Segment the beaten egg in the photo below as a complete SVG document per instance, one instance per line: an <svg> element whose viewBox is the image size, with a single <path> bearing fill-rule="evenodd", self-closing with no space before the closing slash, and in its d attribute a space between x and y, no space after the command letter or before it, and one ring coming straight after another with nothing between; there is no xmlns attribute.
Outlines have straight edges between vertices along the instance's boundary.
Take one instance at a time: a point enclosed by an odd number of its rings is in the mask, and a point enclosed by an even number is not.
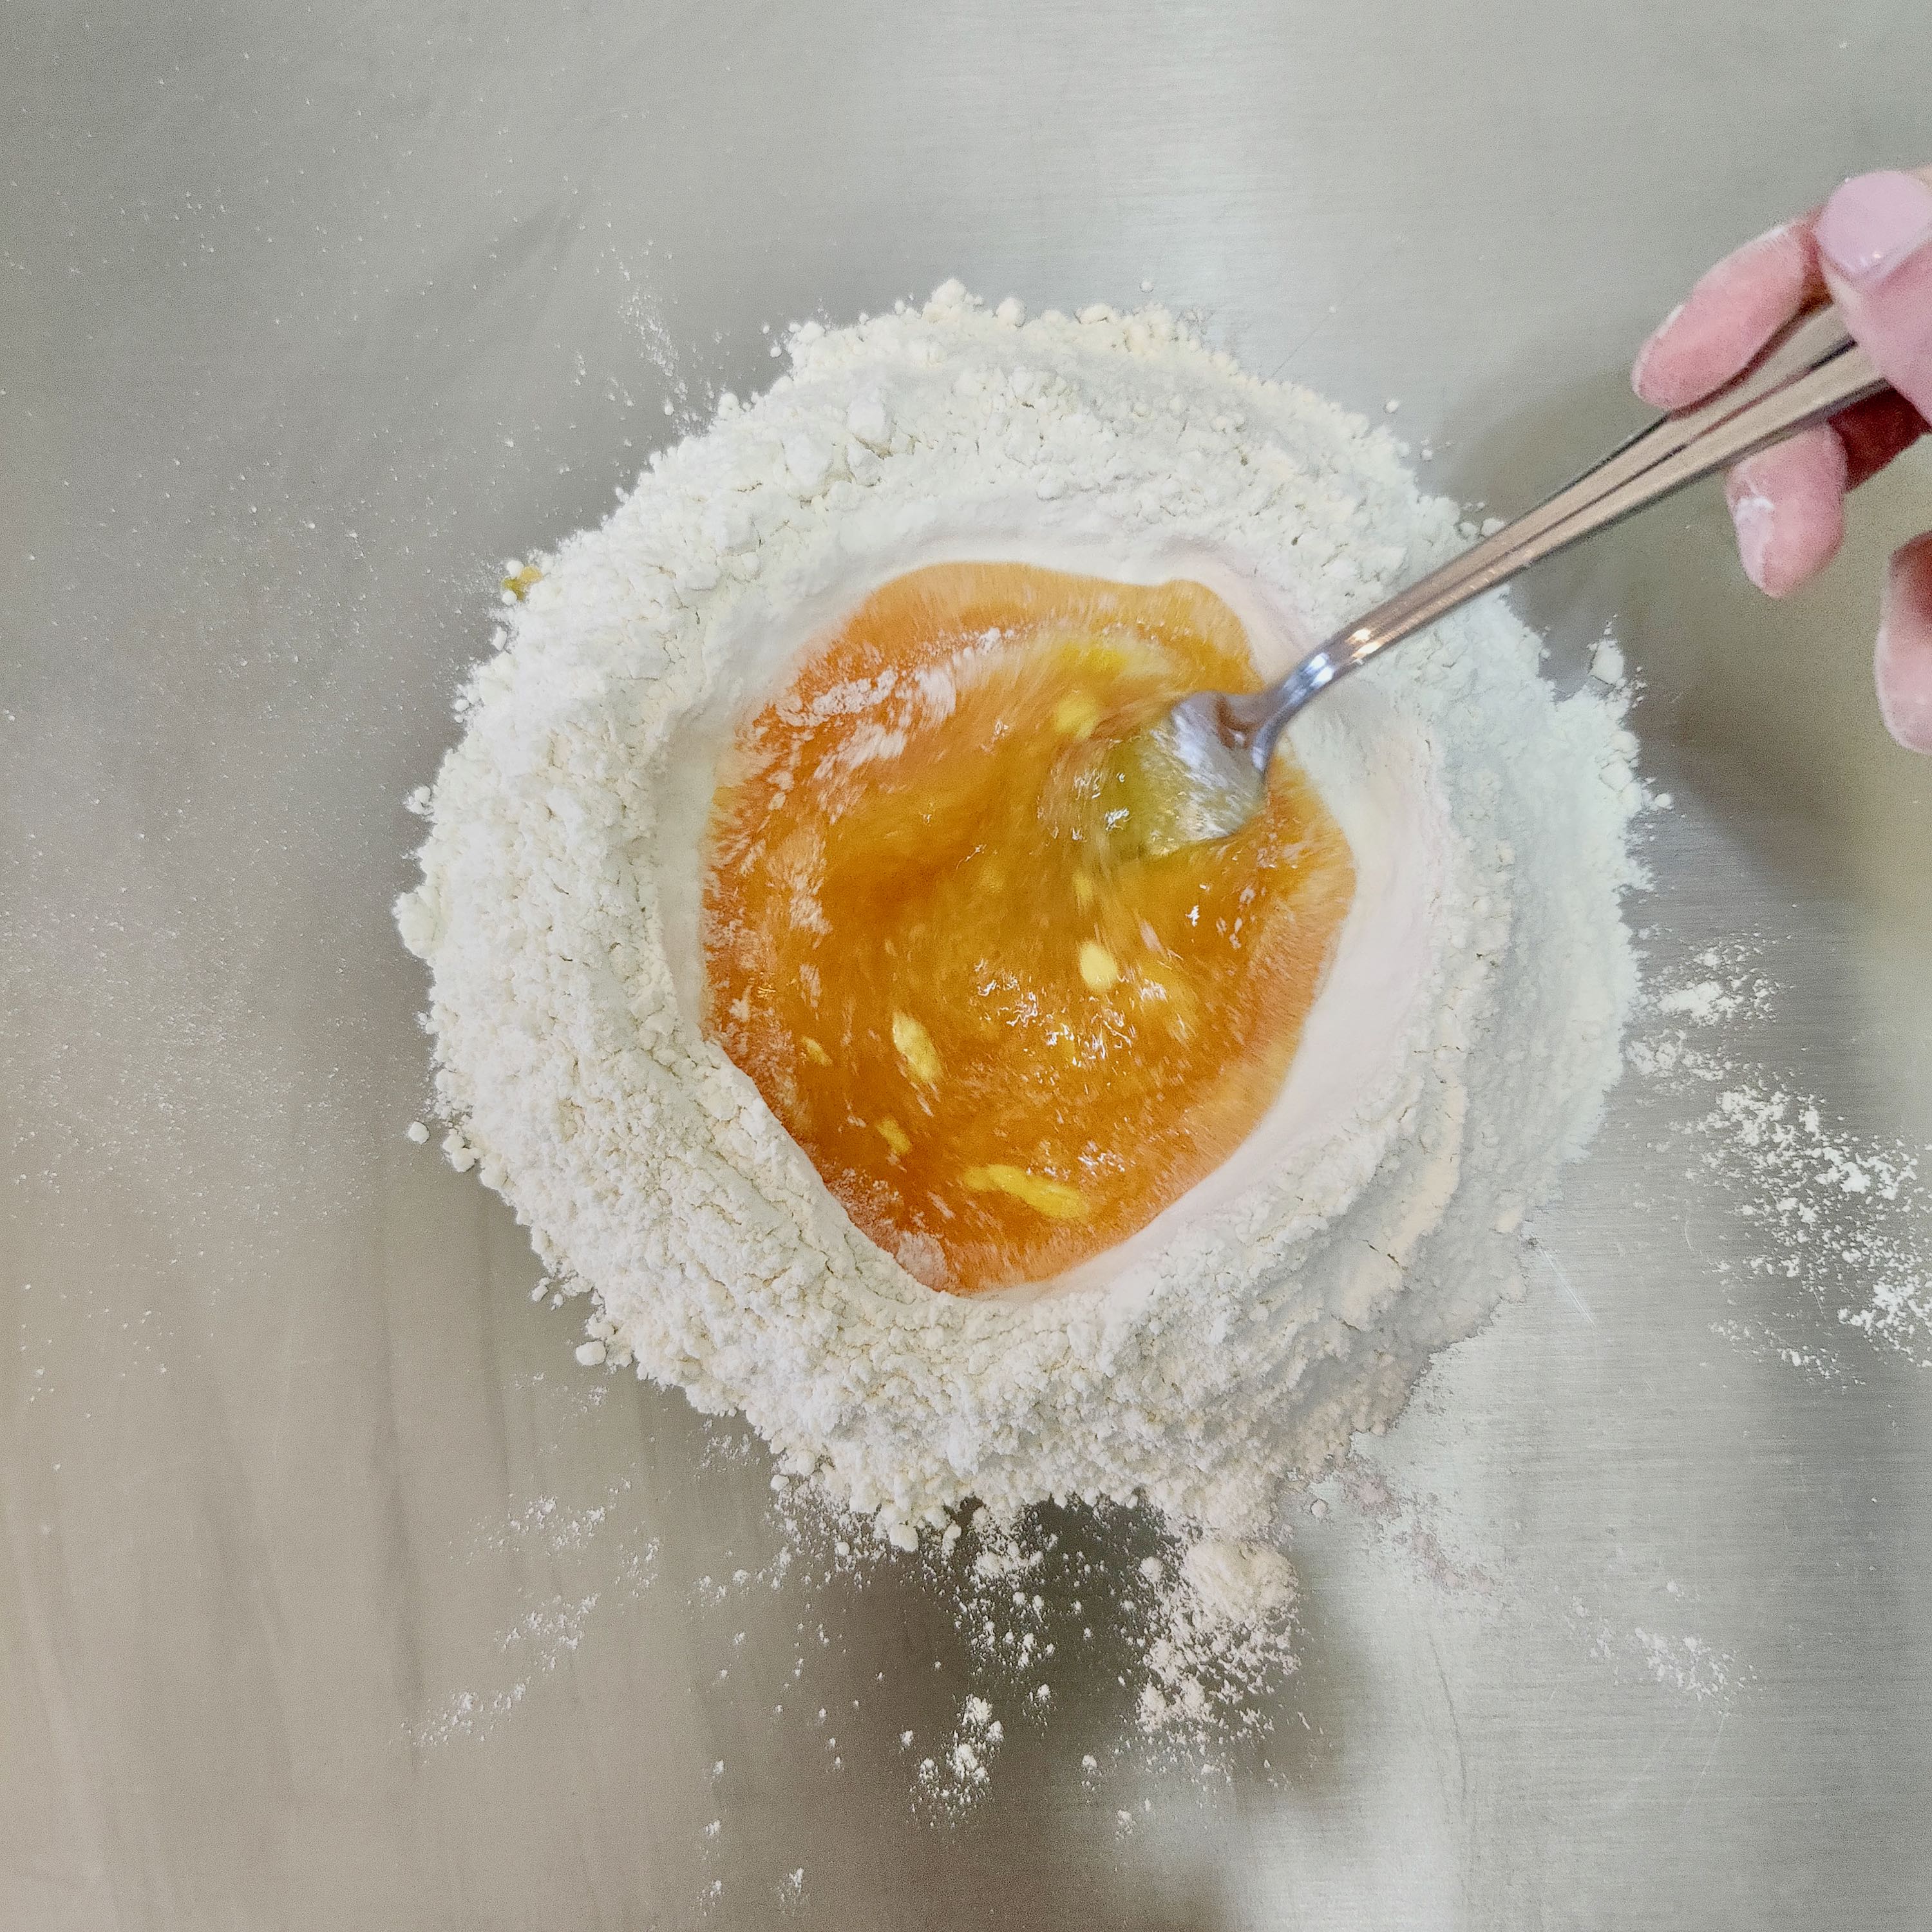
<svg viewBox="0 0 1932 1932"><path fill-rule="evenodd" d="M1150 857L1109 835L1119 802L1102 796L1110 751L1194 689L1253 690L1260 681L1238 616L1212 591L1187 580L1143 586L1015 563L947 563L908 572L868 596L739 729L713 801L704 856L702 925L707 1024L862 1230L928 1286L959 1294L1050 1279L1132 1234L1214 1168L1253 1128L1280 1089L1352 899L1355 877L1346 838L1286 750L1276 757L1265 809L1234 838Z"/></svg>

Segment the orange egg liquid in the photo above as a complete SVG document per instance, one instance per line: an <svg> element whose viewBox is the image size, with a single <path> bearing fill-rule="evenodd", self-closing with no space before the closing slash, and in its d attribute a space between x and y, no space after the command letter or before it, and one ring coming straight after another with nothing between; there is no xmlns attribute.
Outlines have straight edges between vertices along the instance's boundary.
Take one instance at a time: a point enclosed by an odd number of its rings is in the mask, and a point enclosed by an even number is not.
<svg viewBox="0 0 1932 1932"><path fill-rule="evenodd" d="M708 1024L866 1234L928 1285L959 1293L1052 1277L1132 1234L1214 1168L1246 1136L1279 1092L1354 890L1352 861L1343 834L1285 752L1275 761L1265 810L1237 837L1156 858L1111 856L1096 814L1080 808L1108 748L1192 689L1253 690L1258 682L1239 619L1216 596L1187 580L1144 588L1018 565L956 564L916 570L874 592L806 662L785 691L742 726L712 808L703 891Z"/></svg>

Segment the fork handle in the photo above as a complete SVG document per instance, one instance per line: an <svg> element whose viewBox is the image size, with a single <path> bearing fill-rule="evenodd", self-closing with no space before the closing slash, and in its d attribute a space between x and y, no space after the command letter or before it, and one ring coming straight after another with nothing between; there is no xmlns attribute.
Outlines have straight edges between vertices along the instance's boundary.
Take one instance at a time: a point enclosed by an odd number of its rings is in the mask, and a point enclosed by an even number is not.
<svg viewBox="0 0 1932 1932"><path fill-rule="evenodd" d="M1850 334L1835 308L1828 305L1802 318L1778 336L1750 369L1701 405L1659 418L1538 506L1388 599L1303 661L1265 695L1270 716L1252 740L1264 760L1282 724L1321 690L1378 654L1549 556L1712 472L1888 388L1885 379Z"/></svg>

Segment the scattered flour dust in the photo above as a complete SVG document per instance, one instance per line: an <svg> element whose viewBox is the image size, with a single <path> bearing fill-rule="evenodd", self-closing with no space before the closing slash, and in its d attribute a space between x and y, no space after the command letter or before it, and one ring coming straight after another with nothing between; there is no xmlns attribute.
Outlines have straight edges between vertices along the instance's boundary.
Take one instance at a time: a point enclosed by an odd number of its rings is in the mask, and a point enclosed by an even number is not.
<svg viewBox="0 0 1932 1932"><path fill-rule="evenodd" d="M658 1540L626 1529L615 1536L615 1550L602 1552L599 1587L580 1592L549 1590L536 1597L519 1618L495 1635L491 1678L484 1688L468 1688L451 1693L427 1718L410 1726L411 1742L419 1750L484 1736L520 1706L539 1679L554 1674L577 1652L592 1615L610 1598L633 1598L652 1581L659 1550ZM602 1501L589 1507L566 1508L555 1496L538 1496L502 1524L471 1540L469 1558L530 1556L544 1573L605 1535L620 1504L632 1489L630 1478L611 1484Z"/></svg>
<svg viewBox="0 0 1932 1932"><path fill-rule="evenodd" d="M1592 1610L1580 1598L1570 1599L1568 1622L1596 1661L1610 1666L1620 1682L1654 1684L1662 1690L1724 1713L1736 1702L1740 1690L1750 1682L1754 1675L1736 1656L1694 1634L1664 1634L1641 1624L1620 1626Z"/></svg>
<svg viewBox="0 0 1932 1932"><path fill-rule="evenodd" d="M1245 619L1263 670L1282 669L1316 639L1468 541L1451 504L1419 494L1390 435L1300 389L1253 380L1161 309L1027 317L1012 299L990 312L951 282L926 303L841 329L794 328L788 372L752 404L724 394L710 428L661 453L608 520L520 574L496 644L458 700L464 736L413 803L429 822L421 884L398 903L403 939L427 964L446 1154L511 1203L561 1294L591 1298L578 1359L682 1388L701 1412L741 1411L773 1448L780 1470L902 1548L952 1548L970 1512L982 1564L1025 1560L1015 1529L1032 1504L1155 1505L1175 1538L1143 1581L1162 1606L1141 1714L1151 1726L1185 1723L1250 1679L1292 1616L1286 1498L1397 1412L1427 1358L1521 1291L1520 1226L1595 1130L1636 980L1620 896L1638 882L1628 832L1644 802L1620 692L1600 679L1562 702L1539 674L1537 638L1493 599L1404 647L1398 669L1344 684L1297 725L1295 751L1351 839L1359 890L1283 1094L1225 1167L1114 1252L1058 1283L964 1300L932 1292L860 1234L745 1077L701 1031L698 850L718 757L734 725L844 610L887 578L946 558L1015 558L1146 582L1184 574L1220 592ZM1001 1738L970 1710L920 1774L957 1787L984 1772Z"/></svg>
<svg viewBox="0 0 1932 1932"><path fill-rule="evenodd" d="M1706 950L1692 961L1686 984L1659 992L1629 1053L1638 1072L1698 1098L1702 1107L1678 1129L1689 1157L1684 1178L1714 1188L1748 1233L1746 1255L1720 1266L1740 1282L1732 1299L1744 1312L1714 1324L1725 1338L1822 1378L1850 1373L1838 1352L1795 1330L1799 1311L1786 1290L1806 1298L1844 1331L1904 1357L1918 1367L1932 1367L1932 1247L1924 1232L1932 1222L1932 1190L1921 1177L1917 1150L1850 1130L1817 1100L1792 1090L1770 1071L1734 1058L1726 1048L1726 1023L1771 1010L1775 989L1753 965L1754 949L1744 944Z"/></svg>
<svg viewBox="0 0 1932 1932"><path fill-rule="evenodd" d="M1370 1444L1349 1460L1323 1485L1346 1508L1342 1521L1352 1521L1396 1567L1391 1574L1425 1593L1431 1621L1460 1612L1484 1619L1506 1652L1538 1644L1552 1627L1552 1609L1593 1662L1609 1666L1620 1682L1655 1684L1660 1690L1723 1712L1754 1676L1737 1656L1694 1633L1651 1628L1666 1618L1674 1622L1690 1607L1682 1586L1670 1579L1654 1579L1645 1594L1644 1622L1634 1624L1592 1607L1566 1577L1550 1573L1520 1548L1469 1547L1472 1525L1434 1492L1412 1490L1378 1462ZM1618 1594L1628 1596L1632 1580L1625 1580Z"/></svg>

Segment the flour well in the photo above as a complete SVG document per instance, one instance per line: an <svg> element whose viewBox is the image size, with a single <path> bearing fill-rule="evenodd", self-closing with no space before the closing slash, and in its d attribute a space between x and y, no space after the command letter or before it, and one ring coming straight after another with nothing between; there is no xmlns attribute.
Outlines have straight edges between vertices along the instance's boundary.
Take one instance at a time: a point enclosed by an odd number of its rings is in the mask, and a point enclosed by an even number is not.
<svg viewBox="0 0 1932 1932"><path fill-rule="evenodd" d="M1024 320L1016 302L989 313L950 283L921 310L790 334L791 373L748 406L726 397L710 429L662 454L608 521L542 561L459 705L466 730L428 796L422 883L397 909L404 940L430 964L439 1090L452 1155L510 1202L559 1282L594 1298L579 1355L682 1387L702 1410L742 1409L781 1459L904 1545L975 1496L999 1522L1044 1498L1142 1498L1219 1539L1187 1573L1196 1624L1224 1623L1244 1592L1264 1610L1292 1597L1275 1562L1235 1546L1275 1529L1286 1486L1314 1477L1359 1430L1392 1418L1430 1352L1472 1330L1519 1282L1517 1226L1594 1129L1634 980L1618 897L1632 880L1626 832L1642 800L1618 700L1598 684L1559 704L1537 670L1538 640L1496 601L1454 618L1310 710L1294 743L1354 851L1358 896L1280 1099L1231 1160L1130 1240L1054 1283L964 1300L932 1292L859 1233L745 1078L700 1030L698 838L732 726L838 614L887 578L928 561L1010 558L1142 583L1192 577L1233 603L1267 671L1467 540L1450 504L1419 496L1389 435L1302 391L1253 380L1160 309Z"/></svg>

